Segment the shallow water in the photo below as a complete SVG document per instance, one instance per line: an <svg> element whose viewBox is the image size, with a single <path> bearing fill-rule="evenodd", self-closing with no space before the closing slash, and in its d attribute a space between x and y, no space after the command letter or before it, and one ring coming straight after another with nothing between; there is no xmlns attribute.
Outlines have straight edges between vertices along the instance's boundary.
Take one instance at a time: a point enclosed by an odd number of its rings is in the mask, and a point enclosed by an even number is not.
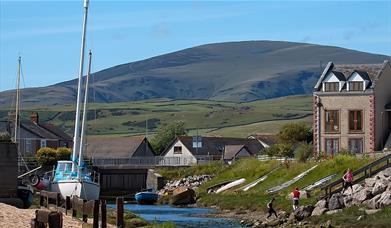
<svg viewBox="0 0 391 228"><path fill-rule="evenodd" d="M168 205L147 205L129 204L125 204L124 208L136 214L150 222L155 222L159 223L171 221L172 222L179 227L196 227L200 228L209 227L223 228L241 227L237 221L228 219L220 218L211 218L201 217L202 215L207 214L212 214L216 212L215 210L206 208L194 208L172 207Z"/></svg>

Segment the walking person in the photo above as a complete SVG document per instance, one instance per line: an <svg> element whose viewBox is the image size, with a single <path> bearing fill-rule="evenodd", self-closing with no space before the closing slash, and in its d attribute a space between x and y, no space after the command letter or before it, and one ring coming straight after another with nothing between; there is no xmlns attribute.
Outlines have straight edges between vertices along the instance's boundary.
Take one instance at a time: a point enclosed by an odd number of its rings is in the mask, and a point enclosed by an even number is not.
<svg viewBox="0 0 391 228"><path fill-rule="evenodd" d="M298 208L300 196L300 192L297 186L292 193L293 207L294 212L297 208Z"/></svg>
<svg viewBox="0 0 391 228"><path fill-rule="evenodd" d="M351 188L351 192L353 193L353 174L350 168L348 168L346 173L344 175L342 179L343 179L343 187L342 194L344 193L346 189Z"/></svg>
<svg viewBox="0 0 391 228"><path fill-rule="evenodd" d="M268 205L267 203L268 213L269 213L267 217L268 219L273 213L277 219L278 218L277 214L273 207L273 203L275 199L276 198L272 198L271 201L269 201Z"/></svg>

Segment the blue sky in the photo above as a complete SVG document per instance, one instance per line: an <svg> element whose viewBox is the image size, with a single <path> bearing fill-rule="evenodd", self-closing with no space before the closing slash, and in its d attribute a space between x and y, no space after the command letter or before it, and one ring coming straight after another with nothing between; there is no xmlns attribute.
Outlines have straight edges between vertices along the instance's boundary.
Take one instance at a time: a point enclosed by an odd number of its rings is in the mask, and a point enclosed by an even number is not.
<svg viewBox="0 0 391 228"><path fill-rule="evenodd" d="M87 43L87 48L92 48L94 55L92 69L96 71L117 65L207 43L248 40L281 40L338 46L367 52L391 55L391 1L300 1L170 1L106 1L90 0ZM81 38L82 14L82 0L74 1L60 1L56 0L46 1L8 1L0 0L0 91L15 88L18 55L22 55L24 80L21 87L44 86L76 78L78 71L79 53Z"/></svg>

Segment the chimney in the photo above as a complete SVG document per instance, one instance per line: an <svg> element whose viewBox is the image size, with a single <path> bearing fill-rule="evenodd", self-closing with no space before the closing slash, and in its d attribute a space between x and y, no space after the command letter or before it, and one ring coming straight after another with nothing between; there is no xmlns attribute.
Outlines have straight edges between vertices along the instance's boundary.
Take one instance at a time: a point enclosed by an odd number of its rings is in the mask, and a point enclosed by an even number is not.
<svg viewBox="0 0 391 228"><path fill-rule="evenodd" d="M31 121L35 124L38 124L39 122L39 116L37 112L32 112L30 116Z"/></svg>

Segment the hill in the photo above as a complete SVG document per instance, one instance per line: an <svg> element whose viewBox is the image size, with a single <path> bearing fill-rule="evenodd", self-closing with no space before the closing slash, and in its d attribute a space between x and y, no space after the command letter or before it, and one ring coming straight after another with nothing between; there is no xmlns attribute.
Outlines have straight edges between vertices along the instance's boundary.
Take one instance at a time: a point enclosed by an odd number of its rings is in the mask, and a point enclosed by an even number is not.
<svg viewBox="0 0 391 228"><path fill-rule="evenodd" d="M185 122L185 127L190 130L189 134L194 134L197 132L204 135L225 136L236 136L245 137L253 133L275 133L283 123L289 120L303 120L310 124L311 120L310 116L312 113L311 96L294 96L248 102L243 103L200 100L153 101L110 103L111 104L99 103L94 103L89 105L90 109L87 119L87 135L102 135L123 134L127 135L140 134L145 134L147 121L149 135L153 133L159 125L181 120ZM41 106L35 106L22 109L22 118L27 119L32 111L38 112L40 117L40 121L51 123L61 127L70 134L73 133L75 110L74 103L69 105ZM0 120L7 119L7 108L0 108Z"/></svg>
<svg viewBox="0 0 391 228"><path fill-rule="evenodd" d="M94 73L95 81L95 102L106 103L132 101L161 98L172 99L201 99L231 101L249 101L293 95L310 93L319 75L321 63L325 64L331 60L338 64L365 64L382 63L388 56L366 53L337 47L300 43L273 41L244 41L210 44L199 46L135 62L128 63L116 66ZM39 88L27 88L22 91L22 102L26 105L38 104L43 105L53 105L75 103L76 97L76 79L66 82ZM14 97L14 91L5 91L0 93L0 105L10 105Z"/></svg>

